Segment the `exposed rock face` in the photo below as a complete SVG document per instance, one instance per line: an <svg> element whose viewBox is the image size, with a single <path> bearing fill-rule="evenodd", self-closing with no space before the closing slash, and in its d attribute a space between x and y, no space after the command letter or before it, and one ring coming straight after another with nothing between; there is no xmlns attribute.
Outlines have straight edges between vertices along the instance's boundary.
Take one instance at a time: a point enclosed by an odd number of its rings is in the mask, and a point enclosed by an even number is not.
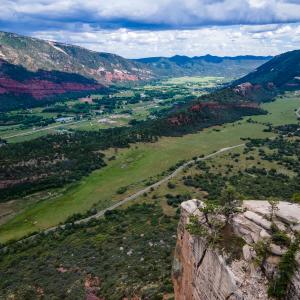
<svg viewBox="0 0 300 300"><path fill-rule="evenodd" d="M269 239L271 225L270 218L270 204L266 201L244 201L242 211L233 218L230 224L235 234L244 240L245 244L242 248L242 257L229 263L228 256L221 249L211 249L203 238L191 235L186 228L192 214L200 220L205 217L198 209L203 203L197 200L189 200L181 204L181 217L178 228L178 234L173 267L173 280L176 300L223 300L227 299L234 300L249 300L268 299L267 292L269 279L276 274L278 264L281 256L285 253L287 249L271 243L270 248L271 253L263 264L264 272L253 262L256 256L254 245L259 241ZM295 230L300 223L300 205L280 202L275 213L275 223L282 228L293 238ZM287 299L300 299L300 254L298 253L296 259L298 266L289 288Z"/></svg>
<svg viewBox="0 0 300 300"><path fill-rule="evenodd" d="M29 94L34 98L39 100L52 95L63 94L69 92L94 91L100 90L104 87L99 84L85 84L73 82L63 82L57 83L49 80L37 79L27 80L23 82L20 82L7 77L0 77L0 94L11 93L18 94L16 95Z"/></svg>
<svg viewBox="0 0 300 300"><path fill-rule="evenodd" d="M20 66L16 66L5 61L0 58L0 110L3 109L16 108L28 105L28 99L31 99L31 104L35 104L35 100L40 101L46 100L50 101L50 99L54 101L58 95L62 95L70 93L74 95L102 91L105 89L104 85L100 84L96 81L77 74L72 74L64 72L39 70L36 72L31 72Z"/></svg>
<svg viewBox="0 0 300 300"><path fill-rule="evenodd" d="M35 72L39 70L64 72L81 75L88 78L92 78L96 80L100 83L109 84L120 81L128 81L145 80L153 78L153 74L148 67L142 64L119 56L114 54L96 52L81 47L23 36L12 33L0 32L0 58L11 64L22 66L28 70Z"/></svg>
<svg viewBox="0 0 300 300"><path fill-rule="evenodd" d="M259 85L254 85L249 82L246 82L236 86L234 89L235 92L243 96L245 96L254 91L261 89L261 86Z"/></svg>

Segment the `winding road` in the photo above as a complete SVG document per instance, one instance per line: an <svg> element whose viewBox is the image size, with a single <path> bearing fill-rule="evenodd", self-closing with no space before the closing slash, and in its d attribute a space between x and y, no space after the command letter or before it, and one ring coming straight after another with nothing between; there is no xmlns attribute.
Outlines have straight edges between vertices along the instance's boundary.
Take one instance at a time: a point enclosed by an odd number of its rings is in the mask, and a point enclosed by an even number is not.
<svg viewBox="0 0 300 300"><path fill-rule="evenodd" d="M189 166L193 164L195 160L190 160L179 167L169 175L165 177L159 181L131 195L103 210L102 210L95 214L85 218L78 220L73 223L78 224L86 223L92 219L96 219L102 217L107 211L115 209L126 203L127 203L150 191L151 189L159 187L159 186L178 175L184 168ZM246 144L242 143L244 144L240 144L224 148L221 149L208 155L201 158L198 158L196 161L203 161L209 159L222 153L225 152L229 151L236 148L242 147ZM45 230L44 232L47 233L55 230L59 227L64 229L65 225L61 225L59 226L55 226Z"/></svg>
<svg viewBox="0 0 300 300"><path fill-rule="evenodd" d="M145 193L149 192L151 189L159 187L159 186L178 175L184 168L189 166L196 161L194 160L190 160L177 168L176 170L169 175L165 177L159 181L137 192L110 206L103 210L102 210L95 214L85 218L78 220L73 223L78 224L83 224L88 222L92 219L97 219L103 216L106 212L117 208L137 198ZM222 148L219 150L196 160L197 161L203 161L211 158L225 152L232 150L236 148L242 147L246 144L240 144L228 147ZM59 228L64 229L66 225L58 225L44 230L44 233L48 233L54 231ZM31 236L20 240L17 242L21 242L26 240L33 239L37 234ZM296 112L295 112L298 118L300 118L300 106Z"/></svg>
<svg viewBox="0 0 300 300"><path fill-rule="evenodd" d="M159 181L137 192L110 206L105 209L100 211L95 214L85 218L78 220L73 223L78 224L83 224L88 222L92 219L97 219L104 216L106 212L117 208L137 198L145 193L149 192L152 188L156 188L179 174L185 168L192 165L196 161L202 161L207 160L222 153L241 147L245 145L244 143L228 147L222 148L219 150L203 157L199 158L195 160L191 160L178 167L177 169L170 174ZM59 228L64 229L67 225L59 225L44 230L41 232L48 233L54 231ZM38 236L38 234L35 234L28 237L19 240L15 243L19 243L24 241L31 240ZM4 247L0 250L5 251L8 247Z"/></svg>

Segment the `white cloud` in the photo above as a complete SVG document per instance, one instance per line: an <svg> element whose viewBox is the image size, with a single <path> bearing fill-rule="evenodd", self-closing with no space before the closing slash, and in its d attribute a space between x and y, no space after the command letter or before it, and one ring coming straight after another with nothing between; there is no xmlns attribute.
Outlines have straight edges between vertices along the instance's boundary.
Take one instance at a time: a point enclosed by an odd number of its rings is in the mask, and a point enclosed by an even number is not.
<svg viewBox="0 0 300 300"><path fill-rule="evenodd" d="M181 54L190 55L200 55L208 53L220 55L261 54L275 54L300 47L299 41L300 29L300 0L110 0L1 0L0 19L0 29L81 45L94 50L111 52L120 54L126 57L138 57Z"/></svg>
<svg viewBox="0 0 300 300"><path fill-rule="evenodd" d="M35 35L37 37L75 44L83 46L93 50L116 53L125 57L131 58L153 56L170 56L178 54L193 56L211 54L224 56L229 55L273 55L293 49L300 48L300 24L283 25L269 27L251 26L211 27L192 30L174 30L152 31L141 30L137 31L128 29L106 30L83 32L56 31L50 32L36 32Z"/></svg>
<svg viewBox="0 0 300 300"><path fill-rule="evenodd" d="M230 25L245 24L265 24L300 21L300 5L299 1L287 0L115 0L111 1L95 0L1 0L1 7L0 18L3 21L14 22L25 20L36 21L50 21L57 22L61 24L74 22L87 23L97 26L103 27L108 26L135 26L139 27L146 26L157 26L161 27L166 26L178 28L189 26L232 24Z"/></svg>

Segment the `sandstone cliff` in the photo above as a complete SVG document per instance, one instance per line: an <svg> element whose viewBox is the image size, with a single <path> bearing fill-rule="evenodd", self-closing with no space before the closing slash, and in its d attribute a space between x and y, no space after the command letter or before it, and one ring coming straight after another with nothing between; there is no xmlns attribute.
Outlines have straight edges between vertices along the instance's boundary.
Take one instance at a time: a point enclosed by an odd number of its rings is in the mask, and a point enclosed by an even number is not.
<svg viewBox="0 0 300 300"><path fill-rule="evenodd" d="M295 240L295 233L300 230L300 205L280 202L277 206L271 223L270 206L267 201L244 201L241 211L231 219L230 226L234 234L243 239L244 243L241 247L241 256L231 260L220 244L218 248L209 247L203 237L191 235L187 229L187 225L190 221L191 216L196 216L198 220L204 219L204 215L199 209L203 203L197 200L190 200L181 204L181 217L178 227L178 232L173 269L173 280L176 300L221 300L230 299L247 300L268 299L268 288L272 279L278 275L278 265L282 257L287 252L287 247L278 245L272 240L271 231L272 224L276 223L276 226L290 237L291 241ZM296 253L296 268L287 290L285 299L295 300L300 298L300 253ZM268 243L268 252L259 266L257 262L259 254L256 245L263 241Z"/></svg>

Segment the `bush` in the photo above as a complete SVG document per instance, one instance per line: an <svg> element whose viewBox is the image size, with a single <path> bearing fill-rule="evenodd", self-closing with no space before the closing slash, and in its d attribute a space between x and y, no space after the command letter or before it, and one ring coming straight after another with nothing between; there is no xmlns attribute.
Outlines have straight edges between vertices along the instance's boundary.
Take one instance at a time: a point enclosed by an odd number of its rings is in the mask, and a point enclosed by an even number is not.
<svg viewBox="0 0 300 300"><path fill-rule="evenodd" d="M298 235L295 242L290 246L288 250L284 255L281 260L278 267L278 275L270 284L268 291L268 295L277 299L285 299L287 290L291 280L293 276L297 266L297 263L295 259L296 252L299 250L299 242L300 240Z"/></svg>
<svg viewBox="0 0 300 300"><path fill-rule="evenodd" d="M116 191L118 195L119 194L124 194L127 190L129 188L125 187L121 187Z"/></svg>
<svg viewBox="0 0 300 300"><path fill-rule="evenodd" d="M169 181L167 185L169 189L175 189L176 187L176 185L174 183L170 182Z"/></svg>
<svg viewBox="0 0 300 300"><path fill-rule="evenodd" d="M290 239L284 232L280 231L277 232L272 235L272 240L275 244L283 246L289 246L290 244Z"/></svg>

